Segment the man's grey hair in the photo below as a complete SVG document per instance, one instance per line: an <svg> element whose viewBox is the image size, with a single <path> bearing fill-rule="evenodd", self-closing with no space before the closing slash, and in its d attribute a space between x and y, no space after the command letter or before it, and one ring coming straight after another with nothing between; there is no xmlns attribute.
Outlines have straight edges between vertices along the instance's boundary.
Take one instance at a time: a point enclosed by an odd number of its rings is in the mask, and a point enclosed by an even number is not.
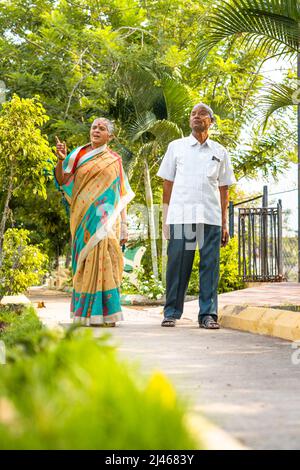
<svg viewBox="0 0 300 470"><path fill-rule="evenodd" d="M109 135L113 135L115 127L113 122L108 119L103 117L99 117L94 120L93 123L96 121L100 120L104 122L107 128Z"/></svg>
<svg viewBox="0 0 300 470"><path fill-rule="evenodd" d="M193 109L196 107L200 107L199 106L205 109L208 113L210 117L213 122L215 121L214 113L211 107L210 107L204 103L203 102L199 102L201 103L196 104Z"/></svg>

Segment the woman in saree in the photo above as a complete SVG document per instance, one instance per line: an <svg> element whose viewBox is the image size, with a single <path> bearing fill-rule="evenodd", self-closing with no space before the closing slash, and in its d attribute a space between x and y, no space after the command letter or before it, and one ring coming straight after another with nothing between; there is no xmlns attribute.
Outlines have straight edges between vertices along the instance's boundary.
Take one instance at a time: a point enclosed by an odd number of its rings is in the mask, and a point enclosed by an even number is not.
<svg viewBox="0 0 300 470"><path fill-rule="evenodd" d="M56 182L62 190L70 208L70 227L72 239L72 255L73 289L71 305L71 317L77 322L87 326L115 326L116 322L123 319L120 300L120 290L123 268L123 258L120 244L124 244L128 237L126 215L126 206L134 196L123 169L121 157L110 149L107 144L113 138L113 124L105 118L99 118L93 122L90 132L90 143L77 148L67 154L66 143L61 143L57 137L56 150L58 161L55 171Z"/></svg>

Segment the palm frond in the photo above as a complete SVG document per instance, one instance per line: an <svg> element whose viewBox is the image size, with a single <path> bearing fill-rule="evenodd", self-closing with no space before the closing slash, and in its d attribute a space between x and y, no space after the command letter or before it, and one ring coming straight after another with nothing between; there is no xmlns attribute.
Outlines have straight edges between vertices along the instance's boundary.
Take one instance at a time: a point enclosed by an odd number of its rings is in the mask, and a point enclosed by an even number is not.
<svg viewBox="0 0 300 470"><path fill-rule="evenodd" d="M157 142L153 140L144 144L140 147L138 152L138 156L144 156L148 157L154 153L157 149Z"/></svg>
<svg viewBox="0 0 300 470"><path fill-rule="evenodd" d="M151 109L153 109L154 105L163 98L162 89L155 84L156 77L142 66L136 66L134 67L125 67L122 71L122 78L125 95L128 101L132 103L137 113L142 113Z"/></svg>
<svg viewBox="0 0 300 470"><path fill-rule="evenodd" d="M168 78L163 80L161 84L166 104L167 112L167 116L169 121L178 122L179 124L186 121L187 117L191 111L194 104L189 91L188 87L181 83L173 79Z"/></svg>
<svg viewBox="0 0 300 470"><path fill-rule="evenodd" d="M269 118L271 114L280 109L288 106L292 106L297 104L297 85L290 86L286 84L282 83L277 83L269 81L264 88L264 93L260 99L259 115L263 121L263 127L265 128Z"/></svg>
<svg viewBox="0 0 300 470"><path fill-rule="evenodd" d="M165 149L169 143L173 140L183 137L183 133L176 123L166 120L161 120L155 122L149 130L149 131L155 138L157 142L162 149Z"/></svg>
<svg viewBox="0 0 300 470"><path fill-rule="evenodd" d="M153 113L149 111L146 112L138 115L138 117L132 122L128 125L128 135L130 139L134 142L141 138L142 135L149 131L149 130L153 125L156 121L157 119L154 113Z"/></svg>
<svg viewBox="0 0 300 470"><path fill-rule="evenodd" d="M275 177L286 169L290 162L295 160L297 139L294 127L290 122L286 122L282 119L273 119L269 124L267 131L263 134L260 126L253 127L252 131L249 136L248 144L236 149L232 155L236 173L240 176L245 176L254 178L259 170L266 177L271 175Z"/></svg>
<svg viewBox="0 0 300 470"><path fill-rule="evenodd" d="M219 42L230 37L243 35L243 42L248 47L254 47L261 53L273 54L277 52L294 54L299 52L300 18L300 3L294 0L235 0L232 2L225 0L215 7L207 16L205 20L207 34L199 43L197 50L197 56L200 61L204 60L211 49L216 46Z"/></svg>

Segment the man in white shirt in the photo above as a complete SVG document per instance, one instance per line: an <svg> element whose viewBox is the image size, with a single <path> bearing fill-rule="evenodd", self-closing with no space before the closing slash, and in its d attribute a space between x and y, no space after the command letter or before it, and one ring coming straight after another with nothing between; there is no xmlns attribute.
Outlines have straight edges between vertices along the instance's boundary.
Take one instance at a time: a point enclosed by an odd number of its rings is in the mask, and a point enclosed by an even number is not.
<svg viewBox="0 0 300 470"><path fill-rule="evenodd" d="M184 299L192 269L196 247L198 243L200 253L199 276L200 280L199 299L199 326L208 329L218 329L217 292L219 276L219 266L220 246L226 246L229 238L227 219L227 211L229 200L229 194L228 187L236 182L230 160L226 150L223 146L209 138L208 133L210 127L214 121L213 110L202 102L193 107L190 117L190 125L192 132L189 136L173 141L169 145L157 175L164 179L163 188L163 228L164 236L169 239L168 250L168 262L166 280L166 302L164 308L164 319L161 326L173 327L181 316L183 312Z"/></svg>

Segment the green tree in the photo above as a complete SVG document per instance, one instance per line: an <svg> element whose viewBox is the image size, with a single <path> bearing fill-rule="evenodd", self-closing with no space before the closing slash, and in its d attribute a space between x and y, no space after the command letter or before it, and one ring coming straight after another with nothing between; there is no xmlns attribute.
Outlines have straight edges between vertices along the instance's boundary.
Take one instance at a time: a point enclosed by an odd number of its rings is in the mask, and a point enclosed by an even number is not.
<svg viewBox="0 0 300 470"><path fill-rule="evenodd" d="M70 256L70 246L69 242L70 238L69 219L64 206L61 195L55 187L51 179L47 184L47 199L37 196L29 194L26 199L19 197L13 198L10 206L13 212L13 226L17 228L22 228L26 227L30 232L31 243L40 245L44 253L46 253L51 262L50 270L54 261L55 267L58 266L58 258L63 255Z"/></svg>
<svg viewBox="0 0 300 470"><path fill-rule="evenodd" d="M43 275L45 275L48 260L47 256L42 253L39 246L30 244L29 231L22 229L8 229L5 233L4 237L3 250L4 254L3 259L3 263L0 269L0 278L1 280L0 295L6 295L17 294L25 291L29 287L40 282Z"/></svg>
<svg viewBox="0 0 300 470"><path fill-rule="evenodd" d="M2 58L0 65L0 76L5 82L9 97L14 93L29 99L37 92L50 118L44 125L43 130L53 145L55 133L65 140L70 149L86 142L90 122L97 116L102 115L115 119L118 131L116 149L136 158L125 158L136 194L136 201L147 201L150 230L152 234L152 262L155 273L159 246L155 241L152 206L161 199L161 182L155 175L164 151L170 140L188 132L188 107L201 100L209 103L216 112L217 122L212 131L213 137L233 151L241 140L241 130L247 125L262 79L259 70L261 54L251 51L243 51L239 42L218 45L206 62L196 68L194 59L199 37L204 37L204 24L198 21L199 16L203 16L214 8L214 1L208 0L200 3L189 0L162 0L155 2L120 0L58 0L38 0L33 4L28 0L10 0L9 5L0 4L0 50ZM64 236L59 250L68 243L65 218L59 210L56 217L51 217L53 224L44 223L44 229L34 228L22 210L16 210L15 222L17 226L23 225L47 235L43 238L54 253L55 238L63 226ZM257 158L251 161L251 171L261 167L262 161ZM172 98L173 89L182 89L182 97ZM36 215L41 204L41 212L45 213L41 199L36 199ZM271 158L264 158L263 163L269 169Z"/></svg>
<svg viewBox="0 0 300 470"><path fill-rule="evenodd" d="M212 49L224 40L234 41L242 35L241 45L246 48L258 51L264 58L276 57L280 56L295 59L300 51L300 3L294 0L222 0L219 4L215 5L209 13L203 18L206 34L198 44L198 58L202 61ZM296 84L289 85L270 84L268 94L261 100L265 106L265 119L273 112L281 107L297 104L295 97L297 89Z"/></svg>
<svg viewBox="0 0 300 470"><path fill-rule="evenodd" d="M30 99L23 99L14 94L11 101L3 104L2 110L0 116L0 185L4 194L4 205L0 225L0 266L1 268L3 254L2 251L3 239L7 220L10 209L9 205L13 196L19 196L26 197L26 193L32 193L46 198L46 182L45 171L50 171L52 167L54 157L47 140L46 136L42 134L40 127L46 122L48 118L42 105L36 98Z"/></svg>

